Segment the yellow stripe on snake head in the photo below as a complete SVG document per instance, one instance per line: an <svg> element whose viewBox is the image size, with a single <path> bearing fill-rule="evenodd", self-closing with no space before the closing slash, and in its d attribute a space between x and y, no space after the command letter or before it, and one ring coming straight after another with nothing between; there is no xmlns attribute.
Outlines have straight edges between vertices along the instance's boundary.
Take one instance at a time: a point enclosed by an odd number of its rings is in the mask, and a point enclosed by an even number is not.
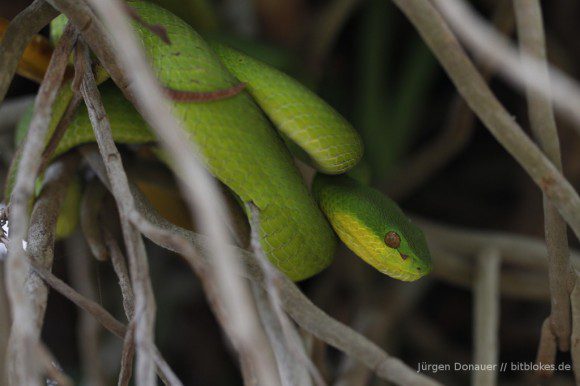
<svg viewBox="0 0 580 386"><path fill-rule="evenodd" d="M383 239L377 235L360 220L350 213L342 212L337 212L333 213L326 213L333 228L339 237L346 246L357 255L381 272L399 280L406 281L413 281L418 279L429 271L418 272L415 266L414 260L410 258L403 259L397 250L386 246Z"/></svg>

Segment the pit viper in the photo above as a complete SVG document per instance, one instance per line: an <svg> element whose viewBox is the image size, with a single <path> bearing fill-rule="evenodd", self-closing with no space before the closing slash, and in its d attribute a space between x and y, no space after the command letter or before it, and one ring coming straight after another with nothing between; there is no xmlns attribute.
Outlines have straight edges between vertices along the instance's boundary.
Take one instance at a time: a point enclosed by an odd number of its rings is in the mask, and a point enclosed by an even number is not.
<svg viewBox="0 0 580 386"><path fill-rule="evenodd" d="M251 202L258 207L260 215L260 240L265 253L274 265L293 280L298 281L315 275L331 263L338 238L357 255L384 274L403 281L413 281L429 273L431 269L431 259L424 235L390 198L345 174L360 161L363 153L362 141L349 122L313 92L289 76L257 60L224 45L205 40L180 18L158 6L142 1L127 2L133 17L133 26L159 82L170 94L172 112L181 123L189 138L194 141L208 170L243 202ZM106 81L99 86L116 142L127 144L153 143L156 139L142 118L111 81ZM78 145L96 141L84 106L79 108L57 148L54 157L61 155ZM294 162L288 143L296 144L307 154L308 162L318 170L309 192ZM188 93L210 93L220 90L234 89L241 84L245 85L243 90L230 97L203 101L189 101L179 97ZM54 107L52 131L72 96L70 83L64 85ZM67 20L61 17L52 22L52 35L57 38ZM27 121L22 122L19 137L26 133ZM163 37L150 26L161 26L164 32Z"/></svg>

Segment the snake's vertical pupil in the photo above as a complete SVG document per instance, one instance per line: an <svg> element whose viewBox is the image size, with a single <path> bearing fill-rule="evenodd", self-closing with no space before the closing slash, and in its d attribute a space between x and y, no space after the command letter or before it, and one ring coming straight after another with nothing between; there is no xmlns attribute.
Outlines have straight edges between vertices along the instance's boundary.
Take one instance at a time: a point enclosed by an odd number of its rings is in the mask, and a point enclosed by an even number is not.
<svg viewBox="0 0 580 386"><path fill-rule="evenodd" d="M385 236L384 240L386 245L390 247L395 249L399 247L401 242L400 236L395 232L393 231L389 231Z"/></svg>

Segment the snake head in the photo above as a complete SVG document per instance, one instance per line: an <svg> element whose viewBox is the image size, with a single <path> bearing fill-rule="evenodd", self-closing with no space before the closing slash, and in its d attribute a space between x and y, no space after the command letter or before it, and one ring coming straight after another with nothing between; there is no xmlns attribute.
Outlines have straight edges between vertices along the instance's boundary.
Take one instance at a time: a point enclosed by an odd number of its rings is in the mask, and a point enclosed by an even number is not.
<svg viewBox="0 0 580 386"><path fill-rule="evenodd" d="M380 192L346 176L328 176L318 175L314 181L313 192L316 199L337 234L344 244L358 256L381 272L393 278L404 281L414 281L428 274L431 270L431 258L425 237L421 229L412 223L395 202Z"/></svg>
<svg viewBox="0 0 580 386"><path fill-rule="evenodd" d="M432 270L431 258L423 232L410 221L409 219L405 218L403 223L390 224L385 221L385 227L389 228L385 235L384 242L385 247L380 247L374 252L376 264L373 265L380 271L394 278L404 281L414 281L428 274Z"/></svg>

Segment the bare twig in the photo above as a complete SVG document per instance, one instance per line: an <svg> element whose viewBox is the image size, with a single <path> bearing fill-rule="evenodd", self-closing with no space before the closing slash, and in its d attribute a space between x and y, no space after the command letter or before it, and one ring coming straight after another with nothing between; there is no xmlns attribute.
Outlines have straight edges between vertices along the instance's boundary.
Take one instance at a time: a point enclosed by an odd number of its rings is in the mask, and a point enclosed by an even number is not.
<svg viewBox="0 0 580 386"><path fill-rule="evenodd" d="M10 317L10 313L7 296L4 283L4 270L5 266L3 262L0 262L0 335L0 384L8 384L7 363L6 359L7 357L8 340L11 322Z"/></svg>
<svg viewBox="0 0 580 386"><path fill-rule="evenodd" d="M135 350L134 335L134 324L130 323L127 329L123 343L123 347L121 361L118 383L118 386L128 386L132 375L132 369Z"/></svg>
<svg viewBox="0 0 580 386"><path fill-rule="evenodd" d="M316 385L321 386L326 384L320 373L305 352L303 344L297 337L296 331L282 308L279 290L277 284L281 279L282 273L274 268L266 256L259 239L260 219L259 209L251 202L246 205L247 209L250 214L251 234L251 247L264 275L264 282L266 287L266 291L273 315L277 318L276 324L280 327L288 353L293 356L285 360L291 359L291 363L294 363L293 368L286 368L290 374L290 379L294 378L297 384L310 384L310 378L298 382L298 380L306 376L302 373L306 368L311 375ZM283 358L277 358L279 364ZM255 293L261 290L257 289ZM274 352L278 354L279 350Z"/></svg>
<svg viewBox="0 0 580 386"><path fill-rule="evenodd" d="M401 322L406 323L413 308L424 298L424 294L430 289L433 281L424 279L410 286L398 287L394 290L391 286L384 286L382 291L377 294L375 287L368 287L360 293L359 298L371 296L374 298L371 304L360 309L353 324L357 330L376 342L384 342ZM369 369L361 365L356 358L345 356L339 367L339 373L333 386L362 386L368 384L372 374ZM393 339L397 339L397 333ZM363 280L367 277L363 276Z"/></svg>
<svg viewBox="0 0 580 386"><path fill-rule="evenodd" d="M547 378L552 376L554 372L549 365L554 365L556 361L557 347L557 340L552 328L549 318L544 320L542 325L538 350L537 349L536 363L542 365L540 369L537 373L539 376Z"/></svg>
<svg viewBox="0 0 580 386"><path fill-rule="evenodd" d="M138 385L154 386L155 380L152 351L155 320L155 301L149 275L149 271L144 244L140 235L128 219L131 206L131 197L121 161L121 157L114 144L108 119L107 119L92 71L86 70L84 75L81 87L81 93L86 103L88 112L98 145L104 160L113 193L120 213L122 230L129 259L132 286L135 294L135 341L137 352L137 365L136 380ZM92 68L88 63L88 49L78 54L77 59L85 62L84 68L88 69Z"/></svg>
<svg viewBox="0 0 580 386"><path fill-rule="evenodd" d="M87 384L93 386L105 386L105 381L102 365L99 353L99 333L100 329L98 323L89 315L82 312L78 319L77 332L79 347L81 367L83 372L83 381ZM84 241L80 232L77 232L66 240L68 268L72 284L80 294L89 298L95 299L97 295L91 275L92 269L91 265L94 261L90 256L88 248Z"/></svg>
<svg viewBox="0 0 580 386"><path fill-rule="evenodd" d="M560 147L555 118L550 99L550 83L546 58L546 50L541 7L539 0L514 0L521 54L537 58L539 66L536 75L536 80L544 92L539 93L528 85L526 91L528 106L528 114L532 131L541 148L549 159L558 169L562 170ZM570 345L571 324L570 315L570 294L568 289L570 281L565 278L572 276L572 272L569 260L570 251L568 245L566 224L552 204L544 197L545 236L548 254L548 267L551 295L551 313L549 317L553 332L557 338L559 349L566 352Z"/></svg>
<svg viewBox="0 0 580 386"><path fill-rule="evenodd" d="M67 16L67 17L77 28L81 33L84 39L105 67L120 89L126 91L128 87L129 81L123 74L114 54L105 28L100 20L94 16L93 12L84 1L54 0L46 0L58 10Z"/></svg>
<svg viewBox="0 0 580 386"><path fill-rule="evenodd" d="M53 380L59 385L66 386L73 386L73 381L62 370L58 365L56 360L46 346L41 343L38 348L39 354L42 361L48 377Z"/></svg>
<svg viewBox="0 0 580 386"><path fill-rule="evenodd" d="M290 347L292 346L303 345L300 336L292 324L292 331L284 330L279 317L274 310L268 292L263 289L256 283L252 283L252 288L257 309L273 350L280 375L282 386L298 385L311 386L312 382L310 375L300 359ZM290 333L292 339L290 342L289 340Z"/></svg>
<svg viewBox="0 0 580 386"><path fill-rule="evenodd" d="M3 101L11 81L16 71L17 65L29 41L58 14L53 7L48 4L43 0L35 0L32 4L14 18L7 29L0 45L0 102Z"/></svg>
<svg viewBox="0 0 580 386"><path fill-rule="evenodd" d="M459 0L436 0L434 1L441 13L453 28L457 31L460 38L470 48L478 52L478 54L494 67L508 80L520 88L533 90L536 94L552 100L556 108L569 117L576 123L575 128L580 131L580 113L577 107L580 103L580 87L576 81L554 67L550 68L550 76L552 87L545 88L547 71L545 59L534 55L518 53L517 49L512 46L507 39L496 31L477 15L466 2Z"/></svg>
<svg viewBox="0 0 580 386"><path fill-rule="evenodd" d="M545 243L541 239L505 232L478 230L446 225L429 220L413 217L413 221L424 231L429 245L439 246L453 253L464 255L469 258L473 257L477 252L492 246L500 252L503 262L516 267L541 272L546 270L547 266L546 256L547 250ZM571 255L573 265L580 268L580 251L572 250Z"/></svg>
<svg viewBox="0 0 580 386"><path fill-rule="evenodd" d="M521 128L495 97L471 61L465 53L441 16L430 2L422 0L393 0L412 22L440 62L463 97L493 135L520 164L542 190L566 220L579 238L580 236L580 198L575 190L559 171L543 154L540 150L526 135ZM440 5L453 2L439 1Z"/></svg>
<svg viewBox="0 0 580 386"><path fill-rule="evenodd" d="M28 231L28 239L27 252L40 264L48 270L52 268L54 253L54 246L57 220L62 205L67 195L68 188L76 170L78 159L78 154L70 154L57 161L48 168L45 175L43 188L34 205L31 217L31 224ZM34 272L30 271L25 284L33 305L33 310L37 336L39 337L42 328L45 312L47 306L48 290L45 284Z"/></svg>
<svg viewBox="0 0 580 386"><path fill-rule="evenodd" d="M122 295L124 309L127 319L130 323L124 339L120 370L118 384L120 386L125 386L129 384L132 374L132 367L135 350L135 341L134 336L135 324L132 322L134 313L134 297L127 268L124 257L119 247L114 239L108 231L104 231L104 237L109 256L110 255L112 264L117 275ZM96 185L103 186L97 183L92 184Z"/></svg>
<svg viewBox="0 0 580 386"><path fill-rule="evenodd" d="M501 295L513 299L547 302L550 298L550 293L548 284L545 278L545 272L540 272L528 271L524 269L515 267L508 267L505 263L506 268L501 270ZM435 268L431 275L448 283L460 286L469 290L473 288L473 278L475 271L475 265L471 254L459 254L446 250L435 244L430 246Z"/></svg>
<svg viewBox="0 0 580 386"><path fill-rule="evenodd" d="M8 257L6 265L6 283L11 306L13 321L11 335L10 352L13 356L12 362L14 365L12 383L19 384L34 385L38 384L38 364L35 365L37 339L35 335L34 321L31 304L23 286L27 273L27 266L22 243L26 238L28 230L28 204L32 194L36 177L40 166L40 155L45 144L45 139L49 128L51 111L63 78L65 70L75 37L72 27L69 26L51 59L46 76L41 86L35 102L35 109L28 134L22 148L22 152L11 199L11 206L9 219L10 229L10 236L8 244Z"/></svg>
<svg viewBox="0 0 580 386"><path fill-rule="evenodd" d="M572 323L571 346L571 350L570 348L573 364L574 375L577 384L580 383L580 280L577 273L573 289L571 293L571 303ZM555 347L554 352L555 354Z"/></svg>
<svg viewBox="0 0 580 386"><path fill-rule="evenodd" d="M134 295L131 287L131 283L124 257L117 243L108 231L104 231L105 242L109 252L114 270L118 278L123 300L123 307L128 321L132 321L135 307Z"/></svg>
<svg viewBox="0 0 580 386"><path fill-rule="evenodd" d="M498 350L499 302L500 304L499 290L500 255L497 250L492 248L485 250L478 257L478 267L474 283L474 339L475 343L474 352L474 363L486 366L491 366L491 370L476 371L472 373L473 381L473 385L480 386L495 385L497 374Z"/></svg>
<svg viewBox="0 0 580 386"><path fill-rule="evenodd" d="M125 330L125 326L104 309L97 303L81 295L60 279L55 276L41 265L29 257L30 264L36 273L55 290L70 300L79 307L88 312L104 327L115 335L122 339L124 338Z"/></svg>
<svg viewBox="0 0 580 386"><path fill-rule="evenodd" d="M132 366L135 348L134 330L135 326L134 320L135 306L134 296L129 277L125 259L117 243L108 231L104 231L105 242L109 251L114 269L119 281L123 299L123 305L126 316L130 323L125 336L121 362L121 366L118 383L119 386L127 385L130 381L132 373ZM165 385L182 386L181 382L173 372L169 366L163 359L157 348L154 347L154 359L157 366L159 376Z"/></svg>
<svg viewBox="0 0 580 386"><path fill-rule="evenodd" d="M44 280L55 290L81 308L92 315L103 327L121 339L123 339L127 332L127 328L121 322L116 319L106 310L97 303L85 297L77 292L71 287L34 261L33 257L27 256L30 265L35 271ZM167 385L174 386L183 386L164 360L156 346L153 346L152 352L155 365L159 376Z"/></svg>

